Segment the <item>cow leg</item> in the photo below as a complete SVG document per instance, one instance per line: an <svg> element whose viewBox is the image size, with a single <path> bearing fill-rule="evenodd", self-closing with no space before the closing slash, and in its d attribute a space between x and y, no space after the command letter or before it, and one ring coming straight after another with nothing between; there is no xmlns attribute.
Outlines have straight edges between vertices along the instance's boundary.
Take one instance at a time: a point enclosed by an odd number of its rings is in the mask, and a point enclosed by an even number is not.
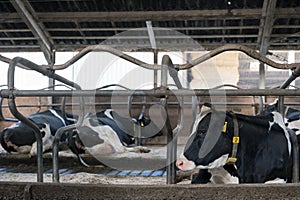
<svg viewBox="0 0 300 200"><path fill-rule="evenodd" d="M136 146L134 147L125 147L126 151L130 152L143 153L149 153L151 150L149 148L141 146Z"/></svg>
<svg viewBox="0 0 300 200"><path fill-rule="evenodd" d="M264 184L273 184L284 183L288 182L286 180L278 178L276 178L276 179L264 182L266 183Z"/></svg>
<svg viewBox="0 0 300 200"><path fill-rule="evenodd" d="M198 173L196 175L195 173L193 177L192 175L192 179L191 183L194 184L205 184L210 182L210 179L212 175L210 175L212 174L208 172L208 169L200 169Z"/></svg>
<svg viewBox="0 0 300 200"><path fill-rule="evenodd" d="M23 154L28 154L30 152L31 148L31 146L29 145L23 145L25 146L20 146L16 148L17 152Z"/></svg>
<svg viewBox="0 0 300 200"><path fill-rule="evenodd" d="M52 148L53 139L53 135L52 137L49 124L44 124L44 126L42 126L41 131L43 137L42 140L43 152L44 152ZM37 142L34 142L32 145L32 147L30 151L30 155L32 156L36 156L37 154Z"/></svg>
<svg viewBox="0 0 300 200"><path fill-rule="evenodd" d="M237 177L233 176L234 172L230 173L228 172L227 168L228 169L231 170L235 170L234 166L232 165L234 167L229 166L225 167L226 165L225 166L217 168L211 169L209 169L209 172L212 174L211 181L214 184L235 184L239 183L239 181Z"/></svg>

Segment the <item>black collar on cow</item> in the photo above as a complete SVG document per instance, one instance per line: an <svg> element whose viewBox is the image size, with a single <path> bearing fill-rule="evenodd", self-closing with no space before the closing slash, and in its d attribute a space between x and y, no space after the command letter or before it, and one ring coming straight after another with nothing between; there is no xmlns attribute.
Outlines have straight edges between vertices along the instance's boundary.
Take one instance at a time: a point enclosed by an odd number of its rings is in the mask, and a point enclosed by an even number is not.
<svg viewBox="0 0 300 200"><path fill-rule="evenodd" d="M235 113L231 112L229 112L232 117L234 126L234 135L232 141L233 144L231 156L227 159L226 163L229 164L233 164L237 161L236 154L237 156L237 152L239 141L239 132L238 121L236 116Z"/></svg>

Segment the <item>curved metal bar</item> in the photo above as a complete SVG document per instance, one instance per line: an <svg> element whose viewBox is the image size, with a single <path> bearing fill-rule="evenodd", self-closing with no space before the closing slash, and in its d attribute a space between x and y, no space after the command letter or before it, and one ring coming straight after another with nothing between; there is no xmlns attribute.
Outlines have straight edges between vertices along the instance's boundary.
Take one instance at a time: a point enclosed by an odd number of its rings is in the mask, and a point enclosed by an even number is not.
<svg viewBox="0 0 300 200"><path fill-rule="evenodd" d="M13 60L4 56L0 55L0 61L4 62L8 64ZM29 70L29 68L21 64L17 64L17 66L23 69Z"/></svg>
<svg viewBox="0 0 300 200"><path fill-rule="evenodd" d="M133 117L132 112L132 102L133 98L132 94L129 98L128 96L128 105L129 117L130 115L131 119L135 119L136 121L137 122L132 125L136 128L134 129L135 131L134 135L135 139L135 145L137 146L141 146L142 140L141 142L142 126L141 121L138 119L143 116L145 116L144 115L146 108L146 96L142 96L143 98L142 104L142 108L140 113L138 117L136 118Z"/></svg>
<svg viewBox="0 0 300 200"><path fill-rule="evenodd" d="M5 120L2 110L3 99L4 98L0 97L0 121L5 121Z"/></svg>
<svg viewBox="0 0 300 200"><path fill-rule="evenodd" d="M75 128L81 126L82 123L84 118L84 101L82 97L80 99L80 113L77 121L76 124L74 124L67 126L59 128L55 134L54 140L52 145L53 167L52 177L52 181L58 183L59 181L59 164L58 160L59 154L58 156L59 149L59 145L60 139L62 135L64 132Z"/></svg>
<svg viewBox="0 0 300 200"><path fill-rule="evenodd" d="M292 81L293 81L298 77L300 76L300 67L297 67L292 73L288 79L279 87L282 89L284 89L288 87Z"/></svg>
<svg viewBox="0 0 300 200"><path fill-rule="evenodd" d="M112 87L116 86L114 87L119 87L125 89L126 90L130 90L130 88L124 86L119 84L110 84L108 85L102 86L98 88L94 89L97 90L101 90L107 88Z"/></svg>
<svg viewBox="0 0 300 200"><path fill-rule="evenodd" d="M160 101L162 106L162 112L163 116L166 120L164 126L162 130L167 134L167 158L166 162L167 178L166 183L169 184L175 184L176 182L176 165L175 167L176 154L174 154L177 150L177 140L175 139L173 131L171 125L168 113L167 104L167 95L166 97L167 91L167 83L168 71L169 67L173 68L173 64L169 56L168 55L164 55L162 59L161 78L161 88L165 90L165 94L161 97Z"/></svg>
<svg viewBox="0 0 300 200"><path fill-rule="evenodd" d="M42 138L40 133L40 129L31 121L24 116L19 112L18 111L15 102L15 96L12 94L10 94L8 100L9 109L14 116L28 126L33 129L35 134L37 145L37 163L38 167L37 174L37 181L39 182L43 182L43 159L42 154L43 150L42 143ZM14 78L15 68L17 65L17 63L24 61L23 59L19 58L13 58L9 65L8 74L8 89L11 91L15 90L14 85ZM30 63L25 63L28 64Z"/></svg>
<svg viewBox="0 0 300 200"><path fill-rule="evenodd" d="M223 84L212 88L210 89L217 89L225 87L230 87L238 89L245 89L238 86L230 84Z"/></svg>
<svg viewBox="0 0 300 200"><path fill-rule="evenodd" d="M18 119L10 118L5 118L2 111L3 99L4 98L0 97L0 121L14 122L18 122Z"/></svg>
<svg viewBox="0 0 300 200"><path fill-rule="evenodd" d="M169 64L168 68L169 66L168 72L169 70L169 75L171 76L175 83L178 89L182 89L183 87L178 77L178 70L175 69L173 64L171 60L170 59Z"/></svg>
<svg viewBox="0 0 300 200"><path fill-rule="evenodd" d="M54 70L59 70L64 69L68 67L73 64L85 55L90 52L108 52L119 57L124 59L135 64L145 68L148 69L155 69L155 66L151 64L146 63L130 56L116 49L109 47L111 46L99 45L93 45L85 48L73 57L72 59L65 63L60 65L56 65L52 66L48 65L43 65Z"/></svg>
<svg viewBox="0 0 300 200"><path fill-rule="evenodd" d="M43 158L42 154L43 150L42 143L42 138L40 133L40 129L31 121L21 114L17 109L15 102L15 98L14 91L15 91L14 82L15 67L19 64L25 66L30 69L34 70L44 75L64 83L77 89L81 89L80 86L44 68L30 61L20 57L16 57L11 60L11 61L9 65L8 74L8 92L9 90L8 100L9 108L12 114L18 119L33 129L35 134L37 145L37 163L38 167L37 174L37 181L39 182L43 182Z"/></svg>
<svg viewBox="0 0 300 200"><path fill-rule="evenodd" d="M193 67L217 55L226 51L240 51L255 59L267 64L268 65L275 68L280 69L292 69L300 66L300 63L285 64L277 63L266 57L261 55L255 50L248 47L242 45L232 44L228 44L221 47L217 48L202 56L198 58L193 60L189 63L181 65L175 65L175 67L179 69L179 70L192 68Z"/></svg>
<svg viewBox="0 0 300 200"><path fill-rule="evenodd" d="M215 49L205 54L200 57L195 59L188 63L184 64L174 64L174 68L178 70L182 70L191 68L213 57L226 51L240 51L255 59L267 64L272 67L279 69L292 69L300 66L300 63L285 64L277 63L266 57L261 55L255 50L248 47L242 45L232 44L228 44L221 47ZM85 55L90 52L107 52L117 56L135 64L148 69L152 69L156 70L161 68L161 65L156 65L146 63L123 53L123 52L115 49L108 46L102 45L92 45L94 46L89 46L84 49L74 56L72 59L65 63L60 65L43 65L44 67L55 70L59 70L64 69L68 67L73 64Z"/></svg>

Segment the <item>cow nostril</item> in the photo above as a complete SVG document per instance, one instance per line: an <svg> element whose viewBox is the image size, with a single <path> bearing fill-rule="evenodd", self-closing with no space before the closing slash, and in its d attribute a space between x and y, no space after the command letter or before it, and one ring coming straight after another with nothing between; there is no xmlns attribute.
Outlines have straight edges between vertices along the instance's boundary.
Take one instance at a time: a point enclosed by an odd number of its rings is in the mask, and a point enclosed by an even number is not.
<svg viewBox="0 0 300 200"><path fill-rule="evenodd" d="M177 161L177 166L179 167L183 165L185 163L182 161Z"/></svg>

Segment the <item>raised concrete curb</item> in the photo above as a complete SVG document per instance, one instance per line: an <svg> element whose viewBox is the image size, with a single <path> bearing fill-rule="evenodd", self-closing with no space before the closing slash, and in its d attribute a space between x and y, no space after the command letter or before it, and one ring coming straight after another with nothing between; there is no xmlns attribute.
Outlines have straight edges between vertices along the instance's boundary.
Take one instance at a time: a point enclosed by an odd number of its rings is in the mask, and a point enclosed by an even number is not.
<svg viewBox="0 0 300 200"><path fill-rule="evenodd" d="M1 199L65 199L131 199L183 199L223 199L300 199L300 184L278 184L274 185L252 184L228 185L145 185L141 186L137 185L102 185L80 184L65 184L43 183L19 183L0 182L0 195Z"/></svg>

